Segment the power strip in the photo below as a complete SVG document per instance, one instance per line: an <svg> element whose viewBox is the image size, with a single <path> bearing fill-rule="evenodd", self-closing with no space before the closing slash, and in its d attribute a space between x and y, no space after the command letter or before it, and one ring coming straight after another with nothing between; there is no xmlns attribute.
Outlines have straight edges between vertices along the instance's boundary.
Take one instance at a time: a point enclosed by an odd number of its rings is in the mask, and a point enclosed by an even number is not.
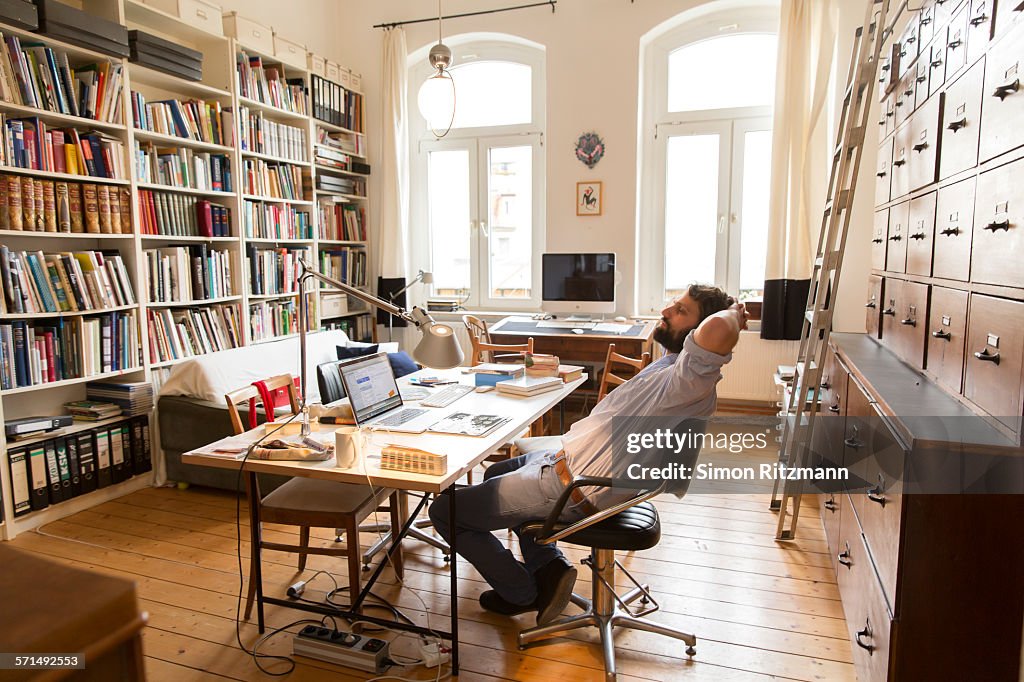
<svg viewBox="0 0 1024 682"><path fill-rule="evenodd" d="M385 662L389 654L389 643L384 640L366 637L350 633L307 624L293 639L293 654L304 656L340 665L378 674L385 672L388 666Z"/></svg>

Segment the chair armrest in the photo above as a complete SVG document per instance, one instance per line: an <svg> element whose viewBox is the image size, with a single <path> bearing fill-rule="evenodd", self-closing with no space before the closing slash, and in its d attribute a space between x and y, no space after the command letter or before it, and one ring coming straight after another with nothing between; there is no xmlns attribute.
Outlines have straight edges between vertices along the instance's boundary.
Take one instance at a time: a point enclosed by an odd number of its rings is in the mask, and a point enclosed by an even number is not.
<svg viewBox="0 0 1024 682"><path fill-rule="evenodd" d="M624 510L634 506L654 497L662 492L662 487L651 490L645 481L619 480L608 477L576 476L559 497L554 507L542 525L538 523L526 524L521 530L529 532L539 530L535 540L538 544L551 544L565 537L613 516ZM583 487L598 487L609 488L615 486L638 491L632 497L607 509L599 511L576 522L565 528L553 533L554 528L574 490Z"/></svg>

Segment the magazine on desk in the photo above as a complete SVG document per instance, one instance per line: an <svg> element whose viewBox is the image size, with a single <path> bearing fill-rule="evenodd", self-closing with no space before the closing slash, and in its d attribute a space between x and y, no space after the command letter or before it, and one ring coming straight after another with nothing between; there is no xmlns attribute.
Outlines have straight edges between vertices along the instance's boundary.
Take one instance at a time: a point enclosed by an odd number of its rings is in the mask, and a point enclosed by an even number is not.
<svg viewBox="0 0 1024 682"><path fill-rule="evenodd" d="M510 418L491 414L473 414L462 412L452 414L429 427L429 431L436 433L446 433L471 436L482 436L486 435L499 426L512 420Z"/></svg>

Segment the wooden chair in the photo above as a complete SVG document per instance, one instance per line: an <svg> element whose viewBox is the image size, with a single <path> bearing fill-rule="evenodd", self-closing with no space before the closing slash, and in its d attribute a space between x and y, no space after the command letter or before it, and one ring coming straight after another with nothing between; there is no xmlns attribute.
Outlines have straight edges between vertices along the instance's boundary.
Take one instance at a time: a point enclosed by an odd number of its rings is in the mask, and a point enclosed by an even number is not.
<svg viewBox="0 0 1024 682"><path fill-rule="evenodd" d="M608 393L610 388L620 385L637 374L651 362L651 352L644 352L640 359L629 357L615 352L615 344L609 344L606 359L597 397L596 402L600 402ZM617 367L630 367L633 371L627 376L613 373Z"/></svg>
<svg viewBox="0 0 1024 682"><path fill-rule="evenodd" d="M301 477L295 477L265 496L261 495L257 485L252 487L247 476L247 497L250 505L258 505L261 522L299 527L299 545L260 540L260 548L298 554L298 571L304 571L308 554L347 557L350 599L354 600L360 589L360 565L359 524L388 499L392 532L397 534L401 527L400 508L397 492L386 488L375 489L367 485L341 483ZM238 404L248 402L251 398L260 399L259 391L252 385L227 393L225 397L234 432L240 434L247 430L238 411ZM309 547L310 527L343 529L346 541L343 547ZM298 413L299 405L292 375L285 374L272 377L264 382L270 391L287 387L292 414ZM249 618L255 596L256 584L251 578L254 574L256 554L254 547L251 553L250 578L244 618ZM394 567L400 578L404 572L400 546L393 557ZM273 410L273 406L264 405L265 412Z"/></svg>
<svg viewBox="0 0 1024 682"><path fill-rule="evenodd" d="M462 318L472 344L470 360L472 367L487 362L501 362L505 360L514 361L521 354L527 352L533 353L533 337L528 338L526 344L506 345L492 343L486 323L481 319L471 315L464 315Z"/></svg>

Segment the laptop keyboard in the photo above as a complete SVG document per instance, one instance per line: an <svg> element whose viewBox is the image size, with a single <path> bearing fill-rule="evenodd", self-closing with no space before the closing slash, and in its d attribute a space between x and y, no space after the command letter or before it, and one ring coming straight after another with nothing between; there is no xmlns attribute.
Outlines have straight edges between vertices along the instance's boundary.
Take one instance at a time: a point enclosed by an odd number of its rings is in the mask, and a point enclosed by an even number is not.
<svg viewBox="0 0 1024 682"><path fill-rule="evenodd" d="M398 412L372 424L374 426L400 426L428 412L429 410L412 408L408 408Z"/></svg>

